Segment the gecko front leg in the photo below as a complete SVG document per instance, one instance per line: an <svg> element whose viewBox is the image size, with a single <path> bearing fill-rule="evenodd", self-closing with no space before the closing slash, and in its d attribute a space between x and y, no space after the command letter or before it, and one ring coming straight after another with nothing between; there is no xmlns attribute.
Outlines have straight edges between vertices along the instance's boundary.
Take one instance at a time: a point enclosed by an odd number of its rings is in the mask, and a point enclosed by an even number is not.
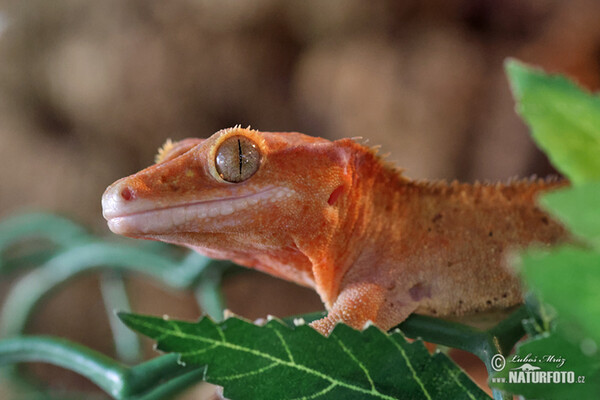
<svg viewBox="0 0 600 400"><path fill-rule="evenodd" d="M324 335L329 335L337 322L342 322L356 329L362 329L369 320L383 329L388 329L397 324L391 321L398 318L390 318L389 309L390 305L386 303L386 298L387 290L381 286L374 283L355 283L347 286L342 289L333 306L326 317L315 321L309 324ZM417 308L417 303L413 302L404 303L396 305L395 316L402 314L404 319Z"/></svg>

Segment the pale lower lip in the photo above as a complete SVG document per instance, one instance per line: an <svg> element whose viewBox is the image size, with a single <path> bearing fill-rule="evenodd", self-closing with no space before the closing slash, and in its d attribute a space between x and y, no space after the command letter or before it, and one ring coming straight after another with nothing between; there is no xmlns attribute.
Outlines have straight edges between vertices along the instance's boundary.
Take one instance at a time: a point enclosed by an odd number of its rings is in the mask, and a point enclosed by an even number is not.
<svg viewBox="0 0 600 400"><path fill-rule="evenodd" d="M120 218L154 213L158 211L175 209L185 207L197 206L204 205L208 206L213 205L217 205L221 203L236 201L246 199L265 194L277 188L273 187L268 187L260 191L236 197L220 198L221 199L207 200L194 202L154 208L150 208L128 212L124 212L120 213L115 211L114 207L110 203L115 203L115 199L109 199L109 203L110 204L103 204L103 216L108 220L115 218ZM141 200L146 202L149 200Z"/></svg>
<svg viewBox="0 0 600 400"><path fill-rule="evenodd" d="M294 191L286 188L276 188L272 187L257 193L239 197L171 206L152 210L145 210L128 214L112 216L107 217L108 226L113 233L124 235L140 235L163 234L177 232L196 232L205 221L227 216L261 204L278 202L293 195Z"/></svg>

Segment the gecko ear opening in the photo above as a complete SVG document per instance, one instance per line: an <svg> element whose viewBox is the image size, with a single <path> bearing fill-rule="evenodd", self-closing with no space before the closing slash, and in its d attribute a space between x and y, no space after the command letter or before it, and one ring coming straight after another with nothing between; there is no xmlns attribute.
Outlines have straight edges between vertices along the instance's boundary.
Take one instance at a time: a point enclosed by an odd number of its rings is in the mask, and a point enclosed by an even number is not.
<svg viewBox="0 0 600 400"><path fill-rule="evenodd" d="M255 142L245 136L237 135L225 139L219 146L216 152L215 160L214 160L217 173L224 181L232 183L238 183L246 180L252 176L259 168L261 159L260 149Z"/></svg>

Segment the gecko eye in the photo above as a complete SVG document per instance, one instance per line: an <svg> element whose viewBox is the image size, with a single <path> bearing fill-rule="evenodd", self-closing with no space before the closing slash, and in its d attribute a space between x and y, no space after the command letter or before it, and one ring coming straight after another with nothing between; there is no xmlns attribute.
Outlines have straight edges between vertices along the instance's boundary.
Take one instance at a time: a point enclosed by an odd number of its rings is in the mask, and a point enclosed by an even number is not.
<svg viewBox="0 0 600 400"><path fill-rule="evenodd" d="M243 136L233 136L223 141L217 150L215 161L217 172L222 179L228 182L236 183L241 182L249 178L258 170L261 156L257 145L249 139Z"/></svg>

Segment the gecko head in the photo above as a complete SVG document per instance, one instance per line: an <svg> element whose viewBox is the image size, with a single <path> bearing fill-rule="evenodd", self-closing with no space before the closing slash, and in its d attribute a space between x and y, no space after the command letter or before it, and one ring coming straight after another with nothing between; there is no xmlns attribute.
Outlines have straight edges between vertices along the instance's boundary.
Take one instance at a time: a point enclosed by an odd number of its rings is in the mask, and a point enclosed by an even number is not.
<svg viewBox="0 0 600 400"><path fill-rule="evenodd" d="M244 252L259 250L263 252L294 245L290 238L296 237L305 231L315 232L330 223L331 218L339 218L351 181L348 165L349 151L333 142L296 133L269 133L236 127L219 131L207 139L186 139L175 143L167 142L157 156L157 163L137 173L119 180L107 188L102 199L103 213L112 232L132 237L158 240L185 245L217 258L232 258L232 251L241 257Z"/></svg>

